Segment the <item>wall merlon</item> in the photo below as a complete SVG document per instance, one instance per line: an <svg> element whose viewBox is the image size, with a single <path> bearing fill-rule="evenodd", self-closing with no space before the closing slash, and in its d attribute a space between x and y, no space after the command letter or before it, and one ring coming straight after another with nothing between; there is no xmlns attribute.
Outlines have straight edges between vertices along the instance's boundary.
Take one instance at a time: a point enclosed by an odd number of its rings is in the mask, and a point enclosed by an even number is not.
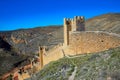
<svg viewBox="0 0 120 80"><path fill-rule="evenodd" d="M81 18L81 16L77 16L77 20L80 20Z"/></svg>
<svg viewBox="0 0 120 80"><path fill-rule="evenodd" d="M77 16L74 16L74 21L78 20L77 19Z"/></svg>
<svg viewBox="0 0 120 80"><path fill-rule="evenodd" d="M81 19L84 19L84 16L81 16Z"/></svg>

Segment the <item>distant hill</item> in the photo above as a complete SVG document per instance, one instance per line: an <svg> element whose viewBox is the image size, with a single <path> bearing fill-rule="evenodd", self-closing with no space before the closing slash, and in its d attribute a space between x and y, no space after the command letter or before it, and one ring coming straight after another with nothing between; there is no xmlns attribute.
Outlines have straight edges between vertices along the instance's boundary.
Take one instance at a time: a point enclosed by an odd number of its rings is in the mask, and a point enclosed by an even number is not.
<svg viewBox="0 0 120 80"><path fill-rule="evenodd" d="M100 15L87 20L86 23L86 30L90 30L94 31L98 30L96 31L106 31L115 33L120 34L120 13L107 13L109 14Z"/></svg>
<svg viewBox="0 0 120 80"><path fill-rule="evenodd" d="M89 54L79 55L67 57L65 57L59 60L55 61L52 62L47 65L39 72L33 76L31 76L33 77L27 80L81 80L79 79L84 80L120 80L120 47L117 48L113 49L106 50L108 51L104 51L97 53Z"/></svg>
<svg viewBox="0 0 120 80"><path fill-rule="evenodd" d="M17 30L13 31L4 32L0 32L0 34L2 37L3 35L5 39L6 37L6 41L11 45L15 47L19 52L19 53L24 54L33 54L38 52L38 47L39 45L44 46L42 45L47 46L49 46L46 48L48 48L47 50L52 47L62 42L63 42L63 33L62 26L50 26L46 27L40 27L28 29Z"/></svg>

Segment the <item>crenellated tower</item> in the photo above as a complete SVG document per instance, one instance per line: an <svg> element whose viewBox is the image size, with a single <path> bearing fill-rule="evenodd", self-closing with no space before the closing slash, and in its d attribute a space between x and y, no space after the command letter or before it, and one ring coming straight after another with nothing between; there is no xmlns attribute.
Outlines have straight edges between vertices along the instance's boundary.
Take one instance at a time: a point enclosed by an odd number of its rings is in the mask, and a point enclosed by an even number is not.
<svg viewBox="0 0 120 80"><path fill-rule="evenodd" d="M83 16L75 16L73 20L72 29L72 31L85 31L85 20Z"/></svg>
<svg viewBox="0 0 120 80"><path fill-rule="evenodd" d="M83 16L75 16L73 19L69 18L64 18L64 46L70 45L69 44L69 31L73 32L74 31L85 31L85 20Z"/></svg>
<svg viewBox="0 0 120 80"><path fill-rule="evenodd" d="M64 44L65 46L69 45L69 31L71 31L72 27L71 23L72 25L71 19L67 18L64 18Z"/></svg>

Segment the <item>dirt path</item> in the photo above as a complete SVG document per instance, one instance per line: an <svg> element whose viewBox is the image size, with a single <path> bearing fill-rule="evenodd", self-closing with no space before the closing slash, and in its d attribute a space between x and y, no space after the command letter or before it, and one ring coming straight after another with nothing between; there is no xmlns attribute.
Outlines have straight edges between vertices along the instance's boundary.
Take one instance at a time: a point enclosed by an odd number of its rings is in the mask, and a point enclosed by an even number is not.
<svg viewBox="0 0 120 80"><path fill-rule="evenodd" d="M71 77L70 75L68 80L74 80L76 74L77 68L78 67L74 67L74 72L73 70Z"/></svg>

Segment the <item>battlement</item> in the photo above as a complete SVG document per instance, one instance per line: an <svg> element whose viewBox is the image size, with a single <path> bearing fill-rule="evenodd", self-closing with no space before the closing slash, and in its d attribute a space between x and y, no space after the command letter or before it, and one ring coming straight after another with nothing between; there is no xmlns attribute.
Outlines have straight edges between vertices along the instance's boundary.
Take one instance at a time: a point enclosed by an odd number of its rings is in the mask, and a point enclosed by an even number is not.
<svg viewBox="0 0 120 80"><path fill-rule="evenodd" d="M85 31L85 18L82 16L74 16L73 20L72 18L64 18L64 26L65 26L69 29L66 30L71 31ZM65 28L66 27L64 27L64 28Z"/></svg>

